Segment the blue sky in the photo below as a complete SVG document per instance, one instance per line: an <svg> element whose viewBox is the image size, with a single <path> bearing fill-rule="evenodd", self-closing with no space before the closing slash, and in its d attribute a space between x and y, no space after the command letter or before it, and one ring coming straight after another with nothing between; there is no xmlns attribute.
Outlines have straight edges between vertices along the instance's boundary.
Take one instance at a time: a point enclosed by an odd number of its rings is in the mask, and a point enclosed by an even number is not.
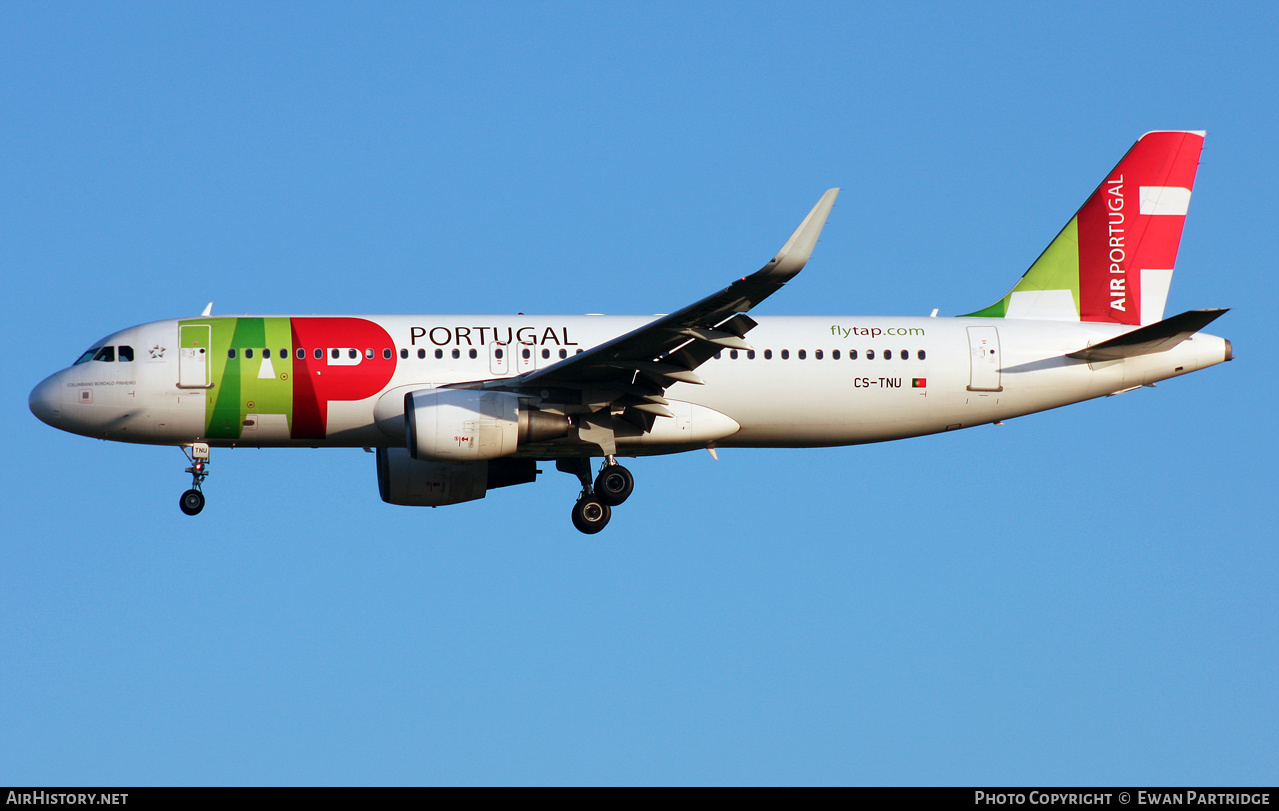
<svg viewBox="0 0 1279 811"><path fill-rule="evenodd" d="M11 334L0 491L7 528L0 546L0 784L490 783L1275 784L1279 747L1275 434L1276 168L1279 14L1273 4L595 4L6 4L0 6L0 311ZM378 500L372 457L357 450L215 450L206 512L192 520L177 511L184 462L178 450L98 442L49 430L26 411L29 389L113 329L197 313L212 299L216 313L666 313L766 262L825 188L845 188L807 271L758 310L765 314L958 314L987 305L1005 292L1131 143L1152 128L1209 131L1168 308L1235 307L1212 328L1233 341L1238 361L1138 392L953 434L858 448L700 453L635 462L639 489L602 535L588 539L568 525L575 480L549 469L536 483L439 510L391 507Z"/></svg>

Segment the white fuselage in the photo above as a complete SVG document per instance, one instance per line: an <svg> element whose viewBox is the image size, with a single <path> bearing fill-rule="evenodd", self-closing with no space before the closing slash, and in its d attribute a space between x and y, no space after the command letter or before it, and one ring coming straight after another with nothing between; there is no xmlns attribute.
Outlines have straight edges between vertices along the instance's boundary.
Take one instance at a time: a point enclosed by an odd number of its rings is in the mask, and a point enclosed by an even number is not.
<svg viewBox="0 0 1279 811"><path fill-rule="evenodd" d="M706 447L792 447L835 446L897 439L984 424L1118 392L1220 363L1231 358L1228 341L1202 332L1164 352L1093 363L1065 356L1133 328L1106 324L986 318L807 316L761 318L747 337L754 351L725 349L696 370L706 385L676 383L666 391L676 417L661 417L651 436L617 440L620 455L643 455ZM230 349L217 345L218 318L155 322L117 332L94 346L131 348L133 360L88 360L56 373L31 392L31 410L54 427L93 437L144 443L180 445L201 442L225 446L398 446L404 434L387 423L403 414L404 391L511 377L538 369L642 326L652 317L564 316L370 316L330 319L372 323L385 339L345 338L331 329L315 347L288 330L289 316L256 319L284 325L286 338L261 340L228 331ZM380 367L388 378L374 390L328 400L323 431L299 437L301 374L319 381L360 374L359 366ZM215 341L206 350L219 359L233 349L245 369L233 384L202 356L181 353L180 325L211 324ZM239 385L237 401L217 400L227 385ZM213 430L214 408L229 422ZM304 352L306 368L295 358Z"/></svg>

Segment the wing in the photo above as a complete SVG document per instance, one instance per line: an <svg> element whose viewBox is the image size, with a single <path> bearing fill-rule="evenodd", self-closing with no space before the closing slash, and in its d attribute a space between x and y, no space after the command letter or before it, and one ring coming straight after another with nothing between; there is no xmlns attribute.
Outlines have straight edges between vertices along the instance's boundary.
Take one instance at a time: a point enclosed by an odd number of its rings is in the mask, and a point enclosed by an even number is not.
<svg viewBox="0 0 1279 811"><path fill-rule="evenodd" d="M667 388L677 382L699 384L704 381L693 371L721 349L751 349L742 337L757 324L745 314L799 273L810 257L840 189L828 189L776 255L763 268L716 293L678 311L659 318L631 332L545 368L515 377L488 382L485 387L517 391L554 391L551 401L577 401L561 403L565 412L583 414L581 439L598 444L608 453L612 453L612 435L633 435L649 431L658 416L673 416L662 396Z"/></svg>

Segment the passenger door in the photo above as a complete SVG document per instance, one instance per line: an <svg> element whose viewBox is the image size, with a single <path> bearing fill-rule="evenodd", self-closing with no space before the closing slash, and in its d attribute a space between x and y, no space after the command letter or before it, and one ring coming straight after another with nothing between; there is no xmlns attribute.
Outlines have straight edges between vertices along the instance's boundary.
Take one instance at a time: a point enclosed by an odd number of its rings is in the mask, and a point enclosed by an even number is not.
<svg viewBox="0 0 1279 811"><path fill-rule="evenodd" d="M179 388L209 388L211 383L209 370L210 366L211 326L206 324L180 325L178 384Z"/></svg>
<svg viewBox="0 0 1279 811"><path fill-rule="evenodd" d="M970 385L966 388L970 391L982 391L997 392L1002 391L1000 351L997 328L993 326L967 327L968 338L970 346Z"/></svg>

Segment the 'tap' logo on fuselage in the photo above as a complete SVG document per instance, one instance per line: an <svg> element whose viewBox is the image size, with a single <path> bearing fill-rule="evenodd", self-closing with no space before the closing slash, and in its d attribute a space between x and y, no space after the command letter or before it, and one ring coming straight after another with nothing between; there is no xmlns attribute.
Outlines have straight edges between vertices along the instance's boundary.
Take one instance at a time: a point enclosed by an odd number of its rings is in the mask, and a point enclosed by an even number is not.
<svg viewBox="0 0 1279 811"><path fill-rule="evenodd" d="M272 419L287 420L289 437L296 439L323 439L328 435L330 402L361 400L378 394L393 377L397 362L391 337L381 326L365 319L344 317L255 318L254 317L201 319L179 322L184 334L197 335L210 346L200 360L210 365L196 377L213 381L207 388L205 434L208 439L242 439L246 425L256 425Z"/></svg>

